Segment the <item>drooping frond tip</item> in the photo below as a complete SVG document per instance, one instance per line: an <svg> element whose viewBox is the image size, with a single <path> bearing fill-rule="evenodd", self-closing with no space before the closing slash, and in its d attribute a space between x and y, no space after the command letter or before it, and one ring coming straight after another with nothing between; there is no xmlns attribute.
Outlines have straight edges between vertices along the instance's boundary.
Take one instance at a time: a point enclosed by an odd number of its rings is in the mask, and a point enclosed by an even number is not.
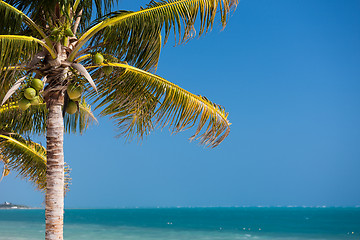
<svg viewBox="0 0 360 240"><path fill-rule="evenodd" d="M19 175L25 178L33 183L39 189L44 191L46 184L46 152L45 148L40 145L29 140L26 140L20 136L16 134L12 134L11 136L0 135L0 147L1 153L4 158L9 160L8 165L10 169L17 171Z"/></svg>
<svg viewBox="0 0 360 240"><path fill-rule="evenodd" d="M101 115L109 115L117 122L117 126L130 138L134 135L140 136L147 135L157 124L161 127L169 125L173 132L178 132L192 127L197 124L197 128L195 133L190 139L196 139L206 146L216 147L227 137L230 131L230 124L227 118L227 114L222 106L210 102L207 98L195 95L164 79L158 76L128 65L124 63L109 63L108 65L114 67L114 71L109 77L105 77L100 70L93 72L98 82L99 95L92 95L95 102L99 102L98 107L103 108ZM205 131L201 131L206 127Z"/></svg>
<svg viewBox="0 0 360 240"><path fill-rule="evenodd" d="M32 141L29 139L25 139L19 135L13 133L8 135L0 135L0 153L4 159L8 160L7 167L11 170L18 172L18 175L24 178L33 183L36 188L44 192L46 188L46 164L47 160L46 155L46 149L41 145ZM65 191L67 191L69 187L71 179L69 176L70 169L71 170L67 164L65 164Z"/></svg>

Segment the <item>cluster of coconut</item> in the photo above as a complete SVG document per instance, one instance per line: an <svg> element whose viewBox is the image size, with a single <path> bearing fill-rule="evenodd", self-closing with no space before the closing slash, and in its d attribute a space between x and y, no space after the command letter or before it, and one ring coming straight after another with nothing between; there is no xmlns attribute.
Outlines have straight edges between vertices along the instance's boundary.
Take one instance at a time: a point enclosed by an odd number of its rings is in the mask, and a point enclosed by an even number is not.
<svg viewBox="0 0 360 240"><path fill-rule="evenodd" d="M61 26L59 27L54 27L51 32L50 39L54 41L58 42L64 38L65 37L70 37L74 36L74 35L70 27L68 26Z"/></svg>
<svg viewBox="0 0 360 240"><path fill-rule="evenodd" d="M93 55L92 60L94 64L99 65L103 63L104 62L104 58L102 54L101 53L97 53ZM110 75L113 70L113 67L111 66L104 66L103 65L102 70L106 76Z"/></svg>
<svg viewBox="0 0 360 240"><path fill-rule="evenodd" d="M83 89L80 84L76 83L70 83L67 87L67 95L68 95L70 99L67 104L66 109L65 109L68 114L73 114L77 112L78 108L78 102L81 101L81 97L83 90Z"/></svg>
<svg viewBox="0 0 360 240"><path fill-rule="evenodd" d="M31 78L31 82L28 85L20 95L21 97L18 103L20 109L24 110L28 109L31 105L39 105L39 104L41 100L39 96L39 91L43 89L44 85L42 81L39 79L35 78Z"/></svg>

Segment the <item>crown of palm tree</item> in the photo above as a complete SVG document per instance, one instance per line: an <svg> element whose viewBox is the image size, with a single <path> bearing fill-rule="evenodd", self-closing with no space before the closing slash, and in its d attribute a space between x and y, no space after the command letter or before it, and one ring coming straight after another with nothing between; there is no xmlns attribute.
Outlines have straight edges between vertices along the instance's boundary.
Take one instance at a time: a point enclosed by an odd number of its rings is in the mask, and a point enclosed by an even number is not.
<svg viewBox="0 0 360 240"><path fill-rule="evenodd" d="M48 86L44 89L43 97L55 90L65 91L66 87L70 82L79 81L85 86L89 99L97 108L102 107L101 115L112 116L120 130L129 137L146 135L159 123L161 127L169 124L172 130L176 132L197 125L195 133L190 139L200 139L201 143L215 147L229 134L230 129L227 114L222 106L210 102L207 98L193 94L166 80L152 73L156 69L162 45L166 43L172 28L179 43L185 42L194 36L195 20L200 18L199 36L212 28L216 14L220 12L220 20L224 28L231 8L237 4L236 0L216 0L211 1L187 0L152 1L138 12L122 11L109 12L114 1L94 1L98 18L90 23L90 10L92 11L92 1L50 1L44 0L36 4L32 1L0 1L0 20L5 23L0 32L0 85L5 86L12 86L17 79L24 74L35 74L48 79ZM54 39L52 34L61 28L71 27L76 36ZM97 52L101 52L105 58L104 64L94 65L90 58ZM102 69L105 65L114 69L110 75L104 75ZM67 68L67 78L57 78ZM65 54L65 58L59 60L59 53ZM59 49L60 41L63 47ZM81 15L81 22L77 21ZM96 91L91 90L92 85Z"/></svg>

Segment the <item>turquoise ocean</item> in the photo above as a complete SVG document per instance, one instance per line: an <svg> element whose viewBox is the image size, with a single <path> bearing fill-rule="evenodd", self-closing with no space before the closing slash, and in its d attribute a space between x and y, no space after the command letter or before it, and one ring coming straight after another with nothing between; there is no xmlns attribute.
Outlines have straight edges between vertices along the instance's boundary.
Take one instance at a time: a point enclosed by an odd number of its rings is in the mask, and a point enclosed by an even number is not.
<svg viewBox="0 0 360 240"><path fill-rule="evenodd" d="M242 208L184 208L124 209L65 209L64 239L68 240L99 240L115 239L128 240L239 240L253 239L264 240L308 240L313 239L334 240L345 240L349 239L360 240L360 208ZM44 210L38 209L21 210L17 209L0 210L0 240L32 240L44 238Z"/></svg>

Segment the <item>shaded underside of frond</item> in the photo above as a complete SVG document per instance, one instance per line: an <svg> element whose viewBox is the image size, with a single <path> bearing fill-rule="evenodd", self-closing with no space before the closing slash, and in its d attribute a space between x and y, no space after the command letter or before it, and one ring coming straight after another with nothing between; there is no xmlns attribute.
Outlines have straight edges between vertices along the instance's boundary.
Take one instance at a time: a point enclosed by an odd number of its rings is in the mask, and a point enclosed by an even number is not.
<svg viewBox="0 0 360 240"><path fill-rule="evenodd" d="M23 12L34 21L37 25L45 27L47 21L53 19L56 15L56 7L55 7L57 3L60 3L62 8L58 7L57 9L67 9L62 6L65 6L68 1L40 0L32 1L34 0L7 0L6 2L18 9L18 10Z"/></svg>
<svg viewBox="0 0 360 240"><path fill-rule="evenodd" d="M25 111L19 109L17 102L10 102L9 104L5 104L0 107L0 129L5 130L9 132L15 132L22 135L24 134L27 135L31 134L44 135L46 131L46 123L48 111L44 102L38 105L31 106ZM73 133L78 132L82 134L92 122L96 120L91 110L91 106L84 101L79 104L79 112L71 115L66 113L64 117L64 130L68 133L72 132Z"/></svg>
<svg viewBox="0 0 360 240"><path fill-rule="evenodd" d="M220 144L230 132L230 124L227 119L227 114L222 106L210 102L207 98L195 95L160 77L133 67L123 63L109 64L115 68L113 72L108 78L103 74L100 69L94 71L94 77L96 80L99 94L89 94L102 110L100 114L110 116L114 119L121 132L130 138L136 135L141 137L149 133L156 124L162 127L169 125L173 132L178 132L192 127L197 125L195 133L190 139L199 139L201 144L214 147Z"/></svg>
<svg viewBox="0 0 360 240"><path fill-rule="evenodd" d="M23 19L22 14L18 12L13 10L9 5L2 1L0 1L0 35L17 34L21 29Z"/></svg>
<svg viewBox="0 0 360 240"><path fill-rule="evenodd" d="M51 21L60 14L64 16L68 17L68 10L74 6L75 0L56 1L52 0L39 0L35 1L31 0L7 0L6 2L15 7L19 10L25 13L37 24L44 27L46 22ZM82 9L82 21L80 24L80 30L86 28L90 21L92 16L92 13L96 13L97 17L101 17L111 11L111 7L119 0L79 0L77 8L75 12L75 19L79 13Z"/></svg>
<svg viewBox="0 0 360 240"><path fill-rule="evenodd" d="M35 55L39 49L39 43L34 40L34 38L24 36L4 35L0 35L0 76L5 69L6 71L6 67L17 65L20 65L21 63L29 61Z"/></svg>
<svg viewBox="0 0 360 240"><path fill-rule="evenodd" d="M47 109L45 104L42 104L29 107L28 109L24 111L19 108L17 102L11 102L0 107L0 128L10 132L15 132L22 135L34 134L42 135L46 132L46 127Z"/></svg>
<svg viewBox="0 0 360 240"><path fill-rule="evenodd" d="M46 182L46 151L44 147L30 140L27 140L16 134L13 134L9 136L0 135L0 152L4 159L10 160L7 166L12 170L17 171L20 176L32 182L37 188L41 190L45 190Z"/></svg>

